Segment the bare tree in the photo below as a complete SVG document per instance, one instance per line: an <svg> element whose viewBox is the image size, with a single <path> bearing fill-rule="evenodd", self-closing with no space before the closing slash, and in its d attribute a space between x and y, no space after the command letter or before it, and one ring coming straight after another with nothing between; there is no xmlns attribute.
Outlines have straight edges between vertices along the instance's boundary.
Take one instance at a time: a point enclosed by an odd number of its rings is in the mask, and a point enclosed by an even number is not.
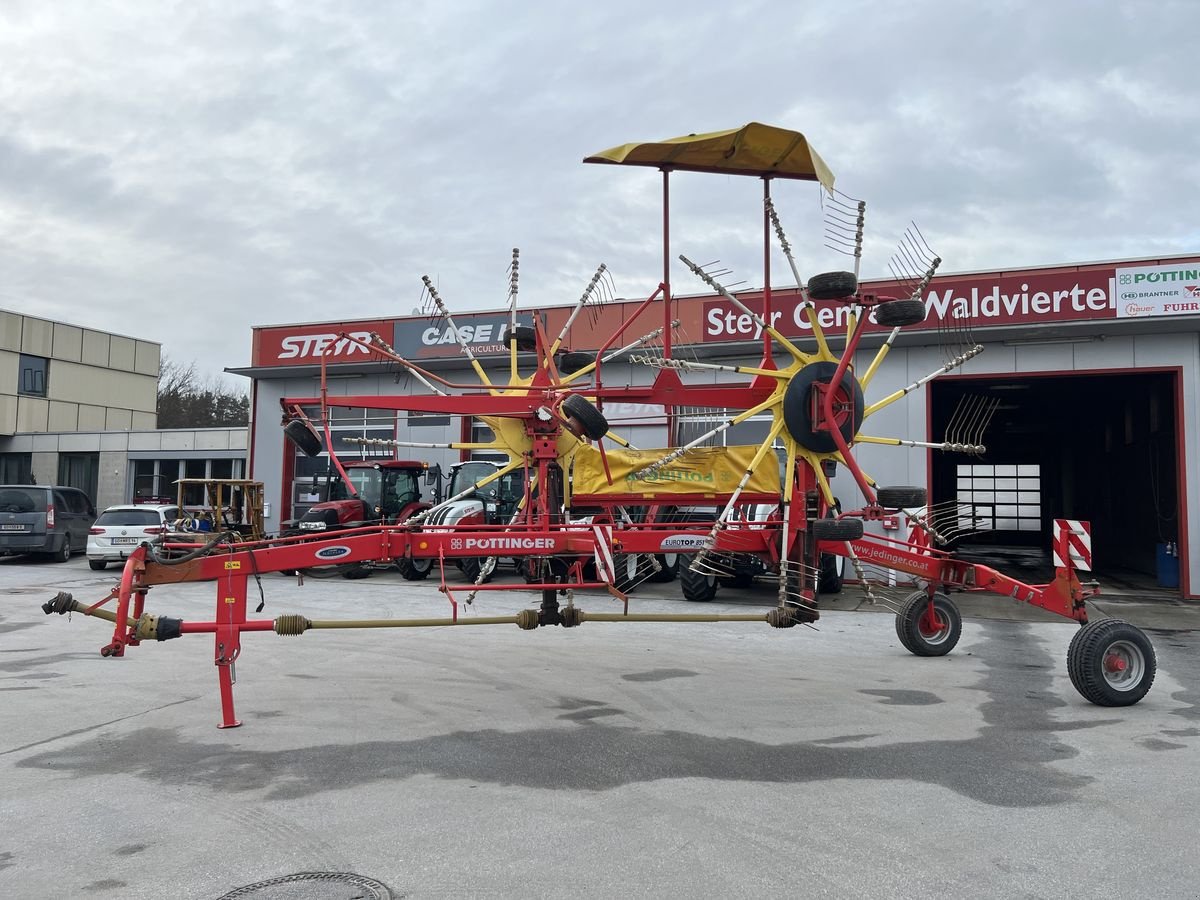
<svg viewBox="0 0 1200 900"><path fill-rule="evenodd" d="M164 357L161 363L157 403L158 428L239 427L249 423L249 398L246 392L230 388L211 376L206 378L199 375L194 361L185 365Z"/></svg>

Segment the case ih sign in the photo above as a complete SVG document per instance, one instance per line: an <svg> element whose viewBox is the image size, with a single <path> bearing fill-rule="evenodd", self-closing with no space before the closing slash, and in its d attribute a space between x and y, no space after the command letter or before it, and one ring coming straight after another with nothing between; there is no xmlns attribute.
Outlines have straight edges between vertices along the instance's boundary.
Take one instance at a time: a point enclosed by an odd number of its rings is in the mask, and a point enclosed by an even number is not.
<svg viewBox="0 0 1200 900"><path fill-rule="evenodd" d="M1030 325L1085 321L1200 315L1200 258L1191 258L935 277L925 294L928 320L908 331L937 330L939 324L965 318L974 327ZM454 358L463 355L447 322L423 317L254 328L252 366L261 367L316 364L326 352L332 364L362 362L377 358L360 346L338 337L345 333L366 340L373 331L391 342L400 355L411 359ZM759 341L762 334L749 316L716 296L676 296L681 334L706 343ZM506 353L508 318L501 312L454 316L461 333L477 356ZM804 337L812 330L794 289L772 291L772 324L787 336ZM589 334L611 334L636 307L638 302L618 302L599 308L599 320ZM845 330L849 306L827 301L817 305L818 320L823 329ZM860 290L884 296L903 296L904 290L892 281L864 281ZM649 311L627 332L632 338L661 326L660 316ZM552 307L544 309L547 331L557 333L570 311L566 308ZM737 296L753 310L762 310L762 291L740 292ZM596 349L576 342L575 350Z"/></svg>

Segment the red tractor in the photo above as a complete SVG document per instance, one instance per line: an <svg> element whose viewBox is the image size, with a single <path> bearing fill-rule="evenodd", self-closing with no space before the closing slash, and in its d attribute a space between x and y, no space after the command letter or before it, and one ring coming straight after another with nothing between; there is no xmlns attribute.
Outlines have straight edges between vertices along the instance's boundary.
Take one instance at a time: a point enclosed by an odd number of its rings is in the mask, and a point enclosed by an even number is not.
<svg viewBox="0 0 1200 900"><path fill-rule="evenodd" d="M336 531L375 525L399 524L432 505L422 499L422 485L432 470L427 462L406 460L361 460L344 463L345 480L340 473L332 473L323 500L308 508L299 519L284 523L281 537L300 535L324 536ZM395 561L402 575L409 580L423 580L432 568L433 559L414 559L405 557ZM343 572L347 578L365 577L370 569L358 566ZM441 476L436 466L432 471L437 478Z"/></svg>

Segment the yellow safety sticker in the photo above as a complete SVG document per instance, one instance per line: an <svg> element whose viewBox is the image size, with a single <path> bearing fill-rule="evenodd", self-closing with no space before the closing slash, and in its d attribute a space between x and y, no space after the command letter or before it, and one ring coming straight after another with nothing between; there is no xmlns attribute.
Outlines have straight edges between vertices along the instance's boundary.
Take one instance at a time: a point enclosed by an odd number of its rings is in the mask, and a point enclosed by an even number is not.
<svg viewBox="0 0 1200 900"><path fill-rule="evenodd" d="M225 570L240 570L241 566L241 561L226 561L224 565Z"/></svg>

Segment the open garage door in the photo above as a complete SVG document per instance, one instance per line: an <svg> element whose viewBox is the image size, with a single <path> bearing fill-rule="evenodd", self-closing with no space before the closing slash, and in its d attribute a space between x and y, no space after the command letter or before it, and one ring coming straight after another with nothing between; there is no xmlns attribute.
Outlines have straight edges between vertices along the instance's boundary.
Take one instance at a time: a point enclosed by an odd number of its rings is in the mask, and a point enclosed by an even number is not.
<svg viewBox="0 0 1200 900"><path fill-rule="evenodd" d="M1186 552L1180 546L1178 414L1179 375L1178 371L1127 371L1107 373L997 376L940 379L930 384L931 440L941 440L963 398L982 397L998 402L984 441L987 451L983 457L932 453L931 502L957 501L970 509L978 530L953 542L965 557L1011 569L1043 583L1053 575L1049 553L1054 518L1084 519L1092 522L1094 574L1103 587L1129 590L1178 588L1178 561Z"/></svg>

